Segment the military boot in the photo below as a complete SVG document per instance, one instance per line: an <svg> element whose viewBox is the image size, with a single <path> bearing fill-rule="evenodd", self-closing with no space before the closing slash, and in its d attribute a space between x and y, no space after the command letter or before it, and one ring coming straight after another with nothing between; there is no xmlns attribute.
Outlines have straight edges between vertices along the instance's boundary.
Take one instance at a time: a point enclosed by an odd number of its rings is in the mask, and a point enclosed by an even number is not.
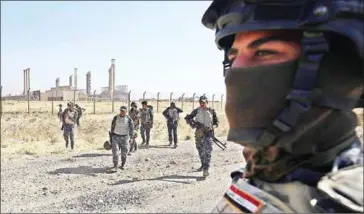
<svg viewBox="0 0 364 214"><path fill-rule="evenodd" d="M136 152L138 148L137 142L134 142L134 148L133 152Z"/></svg>
<svg viewBox="0 0 364 214"><path fill-rule="evenodd" d="M66 140L65 147L68 148L69 142L67 141Z"/></svg>
<svg viewBox="0 0 364 214"><path fill-rule="evenodd" d="M169 141L169 146L173 145L172 144L172 141Z"/></svg>
<svg viewBox="0 0 364 214"><path fill-rule="evenodd" d="M143 135L141 135L142 139L142 143L140 144L144 145L146 143L145 136Z"/></svg>
<svg viewBox="0 0 364 214"><path fill-rule="evenodd" d="M203 166L202 166L195 171L199 172L203 171Z"/></svg>
<svg viewBox="0 0 364 214"><path fill-rule="evenodd" d="M209 176L209 173L207 169L206 169L204 170L203 171L203 177L205 177Z"/></svg>
<svg viewBox="0 0 364 214"><path fill-rule="evenodd" d="M120 168L120 169L124 170L125 169L126 157L122 157L122 162Z"/></svg>

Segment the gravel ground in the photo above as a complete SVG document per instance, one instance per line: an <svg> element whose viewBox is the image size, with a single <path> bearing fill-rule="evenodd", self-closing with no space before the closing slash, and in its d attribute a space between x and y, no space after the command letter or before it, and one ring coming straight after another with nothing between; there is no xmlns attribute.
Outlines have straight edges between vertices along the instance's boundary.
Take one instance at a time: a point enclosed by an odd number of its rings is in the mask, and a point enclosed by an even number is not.
<svg viewBox="0 0 364 214"><path fill-rule="evenodd" d="M209 177L204 180L201 176L201 172L194 171L200 166L196 149L191 141L180 142L178 149L171 149L162 142L152 142L150 149L141 148L135 153L128 157L126 170L119 170L113 174L107 170L112 164L111 151L96 151L85 153L73 151L65 155L46 156L37 158L25 155L20 157L1 157L1 213L18 212L101 212L112 213L151 212L155 213L174 212L191 212L198 213L211 211L230 183L230 172L244 165L241 154L242 148L232 143L228 143L228 147L224 152L215 146L212 157L212 166ZM361 139L363 139L363 127L358 127L357 131Z"/></svg>
<svg viewBox="0 0 364 214"><path fill-rule="evenodd" d="M200 165L194 143L185 141L176 150L165 146L160 142L151 142L152 148L148 149L140 149L128 157L126 170L119 170L115 173L111 173L106 169L112 165L111 151L95 151L87 153L70 152L66 155L50 156L35 158L31 156L24 156L16 158L2 158L1 181L1 212L94 212L187 212L210 212L230 183L229 172L243 165L241 152L242 148L232 143L228 143L228 149L223 151L217 147L214 147L210 176L204 180L201 176L201 172L194 172Z"/></svg>

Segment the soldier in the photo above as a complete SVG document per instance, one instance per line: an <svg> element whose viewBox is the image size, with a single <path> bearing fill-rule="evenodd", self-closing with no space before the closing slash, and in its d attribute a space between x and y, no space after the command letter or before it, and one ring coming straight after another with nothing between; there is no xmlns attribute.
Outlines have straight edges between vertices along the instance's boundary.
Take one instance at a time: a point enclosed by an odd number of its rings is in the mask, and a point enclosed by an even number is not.
<svg viewBox="0 0 364 214"><path fill-rule="evenodd" d="M125 106L121 106L120 109L120 114L115 116L114 117L111 124L111 133L112 137L111 142L113 158L114 169L117 169L119 156L119 150L121 153L121 164L120 169L124 169L127 157L127 155L129 151L130 137L133 136L134 125L133 121L127 114L127 109Z"/></svg>
<svg viewBox="0 0 364 214"><path fill-rule="evenodd" d="M77 124L78 128L80 125L80 118L81 118L83 113L85 110L86 109L82 108L77 104L75 104L75 109L76 109L78 113Z"/></svg>
<svg viewBox="0 0 364 214"><path fill-rule="evenodd" d="M179 113L183 112L181 109L176 107L174 102L171 102L169 107L164 110L162 114L167 120L168 136L169 142L169 146L173 145L172 144L172 134L173 132L173 137L174 147L175 149L178 145L178 141L177 132L179 117Z"/></svg>
<svg viewBox="0 0 364 214"><path fill-rule="evenodd" d="M69 142L70 139L71 143L71 148L73 151L74 147L74 126L76 122L76 120L78 116L76 111L72 102L70 102L67 104L67 108L63 111L62 115L63 125L62 123L63 134L66 144L65 143L66 148L68 148Z"/></svg>
<svg viewBox="0 0 364 214"><path fill-rule="evenodd" d="M130 152L134 152L136 151L138 146L137 145L136 139L137 137L137 132L139 129L139 112L137 108L137 106L135 102L132 102L131 104L131 108L129 112L129 117L133 120L134 124L134 132L132 138L132 142L130 146L130 151L129 151L128 155L132 154Z"/></svg>
<svg viewBox="0 0 364 214"><path fill-rule="evenodd" d="M142 140L142 144L146 144L146 147L149 148L150 136L150 132L153 127L153 113L151 109L148 105L147 101L143 101L142 103L142 107L139 111L140 117L140 121L141 125L140 128L140 132L143 142Z"/></svg>
<svg viewBox="0 0 364 214"><path fill-rule="evenodd" d="M206 177L209 175L210 161L211 163L212 141L211 136L205 134L203 129L207 129L212 132L214 127L217 128L219 122L214 109L207 107L208 101L206 96L201 96L199 99L200 106L192 111L191 114L187 115L185 118L188 124L195 118L196 123L200 124L200 126L191 128L196 128L195 135L195 140L196 146L200 159L201 163L201 167L196 171L203 171L203 176Z"/></svg>
<svg viewBox="0 0 364 214"><path fill-rule="evenodd" d="M323 212L330 213L363 212L363 151L354 128L358 125L357 116L350 110L364 107L363 97L364 19L364 0L295 1L255 0L214 0L202 18L203 24L216 32L216 43L219 49L225 51L224 70L226 90L226 114L229 124L228 140L244 146L243 154L247 162L245 168L232 173L233 183L213 211L219 213L312 213Z"/></svg>
<svg viewBox="0 0 364 214"><path fill-rule="evenodd" d="M59 110L57 115L59 120L60 120L61 123L62 121L62 112L63 114L62 104L57 105L59 106Z"/></svg>

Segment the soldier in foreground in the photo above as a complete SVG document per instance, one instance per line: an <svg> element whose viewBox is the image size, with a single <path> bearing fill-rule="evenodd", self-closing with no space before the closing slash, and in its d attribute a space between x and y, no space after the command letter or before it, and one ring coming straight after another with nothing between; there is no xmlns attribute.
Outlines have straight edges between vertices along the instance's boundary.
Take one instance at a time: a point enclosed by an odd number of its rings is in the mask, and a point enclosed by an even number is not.
<svg viewBox="0 0 364 214"><path fill-rule="evenodd" d="M149 148L150 138L150 132L153 127L153 113L151 109L148 105L147 101L143 101L142 103L142 107L139 112L140 114L140 124L141 122L140 131L141 137L143 141L142 140L142 144L146 144L146 147Z"/></svg>
<svg viewBox="0 0 364 214"><path fill-rule="evenodd" d="M78 114L77 121L77 125L79 128L80 124L80 118L81 118L83 113L85 110L85 109L81 107L77 104L75 104L75 109L76 109Z"/></svg>
<svg viewBox="0 0 364 214"><path fill-rule="evenodd" d="M212 145L213 143L210 135L205 134L204 130L208 130L209 132L213 132L213 127L217 128L219 122L214 109L207 107L208 101L206 96L201 96L199 99L200 107L193 110L190 114L185 117L187 124L191 125L192 128L196 128L195 134L195 141L201 163L201 167L196 171L203 171L203 176L206 177L209 175L209 171L211 159ZM197 127L191 124L198 124ZM193 123L192 120L196 120Z"/></svg>
<svg viewBox="0 0 364 214"><path fill-rule="evenodd" d="M67 104L67 108L63 111L62 116L63 123L62 126L64 139L66 143L65 145L67 149L70 141L71 141L71 148L73 151L74 147L74 126L78 117L77 112L74 107L72 102L70 102Z"/></svg>
<svg viewBox="0 0 364 214"><path fill-rule="evenodd" d="M121 152L121 164L120 169L124 169L127 157L127 155L129 151L130 137L132 137L133 136L134 126L133 120L127 115L127 109L125 106L121 106L120 109L120 114L115 116L114 117L111 124L111 143L113 158L114 169L117 169L119 157L119 152Z"/></svg>
<svg viewBox="0 0 364 214"><path fill-rule="evenodd" d="M131 143L130 147L129 155L131 154L130 152L134 152L137 151L138 148L136 140L137 136L137 132L139 129L139 112L137 106L135 102L132 102L131 105L131 109L129 111L129 117L133 120L134 124L134 132L133 134Z"/></svg>
<svg viewBox="0 0 364 214"><path fill-rule="evenodd" d="M203 16L202 24L216 32L216 45L225 52L224 71L226 90L226 114L230 128L227 139L245 147L243 153L247 163L245 168L232 173L233 183L213 211L217 213L310 213L324 212L329 213L363 212L363 151L355 131L358 124L357 117L351 110L355 108L364 107L363 98L364 19L364 0L299 1L253 0L214 0Z"/></svg>
<svg viewBox="0 0 364 214"><path fill-rule="evenodd" d="M174 147L175 149L178 145L178 140L177 131L179 118L179 114L183 112L180 108L176 107L174 102L171 102L169 107L164 110L162 114L167 120L168 136L169 142L169 146L173 145L172 144L172 139L174 143ZM172 136L173 133L173 138Z"/></svg>

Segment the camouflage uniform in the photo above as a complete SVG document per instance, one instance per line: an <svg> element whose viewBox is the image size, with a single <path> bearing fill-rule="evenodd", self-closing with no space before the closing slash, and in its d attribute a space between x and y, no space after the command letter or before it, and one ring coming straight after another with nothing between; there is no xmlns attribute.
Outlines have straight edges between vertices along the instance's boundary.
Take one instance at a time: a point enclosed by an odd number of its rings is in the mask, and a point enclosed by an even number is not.
<svg viewBox="0 0 364 214"><path fill-rule="evenodd" d="M212 213L363 213L363 149L360 140L355 131L358 120L352 109L364 107L363 65L364 51L364 0L329 0L325 1L295 0L286 1L270 0L214 0L202 17L202 23L215 33L215 42L220 50L224 51L223 70L226 88L226 98L225 111L229 124L228 140L244 146L243 154L247 162L245 167L232 173L232 183ZM264 54L261 47L251 49L265 55L260 62L247 60L251 55L242 51L257 44L264 47L264 43L278 41L288 47L290 42L298 46L294 51L302 51L296 58L290 58L280 55L279 48L272 45ZM251 35L255 40L245 44L244 33ZM279 63L265 60L272 57L283 61Z"/></svg>
<svg viewBox="0 0 364 214"><path fill-rule="evenodd" d="M78 118L77 112L75 108L71 107L72 108L66 108L62 114L63 126L63 133L64 139L66 143L66 148L68 147L69 141L70 139L71 143L71 149L75 148L74 147L74 126L76 122L77 116Z"/></svg>
<svg viewBox="0 0 364 214"><path fill-rule="evenodd" d="M85 109L76 104L75 106L78 113L77 122L76 120L77 123L78 128L80 125L80 119L82 116L84 110L85 112Z"/></svg>
<svg viewBox="0 0 364 214"><path fill-rule="evenodd" d="M151 129L153 126L153 111L148 108L146 109L142 108L139 110L140 118L140 124L141 122L140 131L141 137L143 141L142 144L144 144L149 145L150 139L150 133Z"/></svg>
<svg viewBox="0 0 364 214"><path fill-rule="evenodd" d="M170 147L172 144L172 139L174 143L175 148L176 146L177 148L178 141L178 137L177 132L179 117L179 113L183 112L181 109L174 106L174 103L171 103L171 107L166 108L163 112L163 116L167 119L168 137ZM173 138L172 136L173 133Z"/></svg>
<svg viewBox="0 0 364 214"><path fill-rule="evenodd" d="M136 133L139 129L139 111L137 109L132 107L129 112L129 117L133 120L134 124L134 132L132 138L132 140L130 148L130 152L134 152L136 151L138 146L137 147L136 138L137 134Z"/></svg>
<svg viewBox="0 0 364 214"><path fill-rule="evenodd" d="M59 120L62 122L63 121L62 116L63 112L62 105L59 105L59 108L58 115L57 115Z"/></svg>
<svg viewBox="0 0 364 214"><path fill-rule="evenodd" d="M216 113L213 109L209 108L203 108L199 107L194 110L188 115L186 117L187 120L192 120L194 117L196 122L200 123L205 127L196 128L195 135L195 139L196 147L200 158L201 164L201 168L197 171L204 171L204 174L208 174L207 173L210 167L211 157L211 153L213 149L212 144L213 144L212 140L210 136L205 135L203 130L204 128L208 128L212 130L213 126L219 125L218 124L218 120L216 114Z"/></svg>
<svg viewBox="0 0 364 214"><path fill-rule="evenodd" d="M133 121L129 116L125 115L126 116L117 115L113 118L111 126L111 133L112 137L111 142L113 158L114 167L117 167L118 163L119 155L119 150L121 153L121 168L123 169L126 162L128 151L129 153L129 140L130 136L133 136L134 125Z"/></svg>

